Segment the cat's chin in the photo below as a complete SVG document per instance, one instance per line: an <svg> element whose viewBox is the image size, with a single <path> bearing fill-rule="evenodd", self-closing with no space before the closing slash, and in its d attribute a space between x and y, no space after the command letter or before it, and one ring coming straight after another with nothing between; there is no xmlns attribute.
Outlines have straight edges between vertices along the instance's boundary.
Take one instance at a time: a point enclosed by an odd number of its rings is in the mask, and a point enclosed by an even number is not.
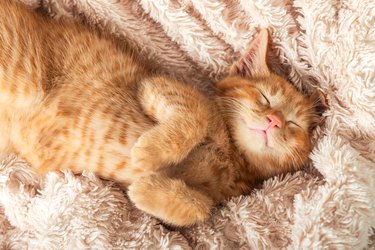
<svg viewBox="0 0 375 250"><path fill-rule="evenodd" d="M272 149L269 144L269 135L262 130L256 129L250 129L246 127L241 127L236 131L235 138L236 143L238 148L242 151L254 153L259 155L260 154L266 153L267 151L272 150Z"/></svg>
<svg viewBox="0 0 375 250"><path fill-rule="evenodd" d="M267 130L252 129L248 129L253 132L254 136L255 137L257 142L258 142L265 147L269 147L269 136L266 131Z"/></svg>
<svg viewBox="0 0 375 250"><path fill-rule="evenodd" d="M245 125L238 128L237 135L237 140L240 145L244 149L259 153L261 151L267 150L271 150L272 148L272 135L270 134L265 130L253 128Z"/></svg>

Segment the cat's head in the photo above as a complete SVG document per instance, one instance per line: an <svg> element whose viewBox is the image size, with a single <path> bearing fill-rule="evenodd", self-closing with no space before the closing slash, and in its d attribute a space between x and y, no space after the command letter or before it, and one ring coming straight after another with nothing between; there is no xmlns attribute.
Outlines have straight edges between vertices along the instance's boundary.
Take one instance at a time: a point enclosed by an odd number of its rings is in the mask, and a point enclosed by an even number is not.
<svg viewBox="0 0 375 250"><path fill-rule="evenodd" d="M227 77L218 83L220 101L233 139L236 145L244 154L251 165L255 165L260 172L261 176L265 178L277 174L300 168L306 161L311 150L311 131L320 117L317 110L318 96L306 97L301 93L288 81L270 71L266 63L266 56L268 40L268 30L262 30L258 36L250 45L248 50L243 57L232 66Z"/></svg>

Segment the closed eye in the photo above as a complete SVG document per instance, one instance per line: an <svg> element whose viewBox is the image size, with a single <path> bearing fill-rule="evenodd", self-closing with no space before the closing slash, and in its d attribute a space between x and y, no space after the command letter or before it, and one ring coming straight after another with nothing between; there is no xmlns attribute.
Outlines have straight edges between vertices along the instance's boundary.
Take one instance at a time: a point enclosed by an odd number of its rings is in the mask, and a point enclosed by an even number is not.
<svg viewBox="0 0 375 250"><path fill-rule="evenodd" d="M301 128L303 128L295 122L290 120L286 122L288 123L286 124L294 126Z"/></svg>
<svg viewBox="0 0 375 250"><path fill-rule="evenodd" d="M270 105L270 101L269 100L263 93L262 91L261 93L261 91L257 89L267 103L269 105Z"/></svg>

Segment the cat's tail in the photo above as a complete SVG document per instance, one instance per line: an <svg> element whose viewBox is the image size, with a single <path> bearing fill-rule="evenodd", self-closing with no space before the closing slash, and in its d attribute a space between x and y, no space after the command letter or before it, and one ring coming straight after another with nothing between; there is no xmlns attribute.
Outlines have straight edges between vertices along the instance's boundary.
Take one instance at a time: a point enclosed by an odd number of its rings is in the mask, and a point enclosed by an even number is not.
<svg viewBox="0 0 375 250"><path fill-rule="evenodd" d="M184 181L176 179L172 179L156 174L154 174L149 176L143 177L132 183L129 187L128 193L130 200L134 203L136 207L172 225L179 226L187 226L202 222L210 216L211 209L213 205L213 201L206 195L186 185Z"/></svg>

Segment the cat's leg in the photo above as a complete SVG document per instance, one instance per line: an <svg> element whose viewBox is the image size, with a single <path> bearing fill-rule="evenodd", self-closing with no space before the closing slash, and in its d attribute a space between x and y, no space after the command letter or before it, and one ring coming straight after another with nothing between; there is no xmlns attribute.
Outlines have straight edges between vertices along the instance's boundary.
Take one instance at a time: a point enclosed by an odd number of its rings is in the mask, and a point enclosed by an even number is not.
<svg viewBox="0 0 375 250"><path fill-rule="evenodd" d="M133 167L147 170L156 170L162 167L177 163L186 157L193 147L202 141L207 132L209 115L209 103L206 97L192 87L164 77L151 77L142 81L139 88L138 95L138 99L145 113L150 117L156 121L156 126L142 135L138 140L132 150L131 155L131 159Z"/></svg>
<svg viewBox="0 0 375 250"><path fill-rule="evenodd" d="M139 209L162 220L167 223L177 226L187 226L202 222L209 217L213 204L212 199L199 191L187 186L183 180L173 179L157 174L153 174L139 179L131 184L128 189L128 194L130 199L135 205Z"/></svg>

